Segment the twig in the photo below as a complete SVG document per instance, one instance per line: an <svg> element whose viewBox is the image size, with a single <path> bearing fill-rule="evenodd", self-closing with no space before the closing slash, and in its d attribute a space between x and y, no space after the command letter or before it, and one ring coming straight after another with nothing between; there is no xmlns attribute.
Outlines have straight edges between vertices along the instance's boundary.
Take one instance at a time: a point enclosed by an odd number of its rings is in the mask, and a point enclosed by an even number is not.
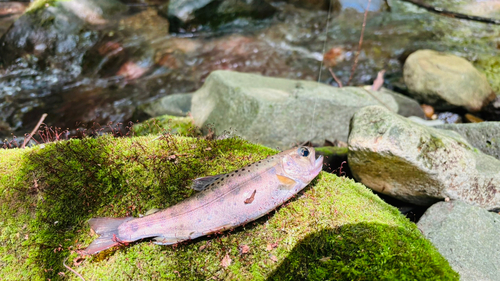
<svg viewBox="0 0 500 281"><path fill-rule="evenodd" d="M363 39L364 31L365 29L367 16L371 0L368 0L367 7L366 7L364 15L362 28L359 42L358 47L357 53L356 53L354 62L352 66L350 76L348 81L346 85L349 86L352 80L357 66L359 55L361 51Z"/></svg>
<svg viewBox="0 0 500 281"><path fill-rule="evenodd" d="M337 83L339 86L340 89L341 87L342 89L343 85L341 81L334 73L331 67L328 68L328 69L333 78Z"/></svg>
<svg viewBox="0 0 500 281"><path fill-rule="evenodd" d="M47 116L47 115L45 112L41 117L37 124L30 134L25 138L23 143L21 147L21 148L25 148L26 145L38 129L44 120Z"/></svg>
<svg viewBox="0 0 500 281"><path fill-rule="evenodd" d="M480 22L492 24L500 25L500 20L495 19L476 16L453 12L440 8L425 4L419 1L413 0L402 0L402 1L410 3L425 9L431 12L450 17L454 18L463 19Z"/></svg>
<svg viewBox="0 0 500 281"><path fill-rule="evenodd" d="M81 280L86 281L80 274L65 264L65 263L69 257L67 257L63 262L63 266L65 267L72 272L78 276Z"/></svg>

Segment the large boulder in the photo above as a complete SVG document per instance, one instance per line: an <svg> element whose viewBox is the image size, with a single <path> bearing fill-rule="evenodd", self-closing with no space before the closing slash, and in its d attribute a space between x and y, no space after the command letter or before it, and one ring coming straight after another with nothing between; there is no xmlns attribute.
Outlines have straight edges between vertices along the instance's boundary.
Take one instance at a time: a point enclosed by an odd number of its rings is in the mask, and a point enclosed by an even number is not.
<svg viewBox="0 0 500 281"><path fill-rule="evenodd" d="M218 132L231 131L245 139L272 147L289 147L295 144L307 141L323 144L325 140L336 140L347 141L349 121L355 112L365 106L382 103L397 113L398 106L393 97L382 92L376 96L361 88L355 87L337 88L314 82L265 77L259 75L225 71L215 71L210 74L205 83L194 95L192 101L191 113L197 126L212 125Z"/></svg>
<svg viewBox="0 0 500 281"><path fill-rule="evenodd" d="M500 240L498 236L500 232L500 215L498 214L489 212L481 208L469 205L463 202L454 200L449 202L439 202L429 208L417 224L422 233L436 246L441 254L449 261L451 266L460 274L460 279L464 281L489 280L499 280L500 258Z"/></svg>
<svg viewBox="0 0 500 281"><path fill-rule="evenodd" d="M77 279L78 277L64 267L64 262L87 280L206 280L214 278L221 280L322 280L326 279L341 280L351 279L362 280L456 280L458 276L446 261L412 223L362 185L351 180L323 173L295 198L272 213L237 229L171 246L160 246L145 240L93 257L82 257L77 254L93 240L87 222L89 218L101 216L138 216L153 208L164 208L176 204L195 193L188 188L195 177L228 172L275 154L275 150L248 143L240 139L211 140L169 136L156 140L154 136L135 138L114 138L107 136L54 143L27 149L0 150L0 280L16 280Z"/></svg>
<svg viewBox="0 0 500 281"><path fill-rule="evenodd" d="M348 161L352 172L356 179L373 189L377 191L417 205L430 205L440 200L447 199L458 199L491 210L500 208L500 161L479 151L468 143L464 138L452 131L440 130L415 123L380 106L370 106L362 109L355 114L351 122L351 128L348 141L349 147Z"/></svg>
<svg viewBox="0 0 500 281"><path fill-rule="evenodd" d="M479 149L484 153L492 156L500 160L500 122L482 122L480 123L456 124L446 124L437 126L437 128L455 131L463 137L473 146Z"/></svg>
<svg viewBox="0 0 500 281"><path fill-rule="evenodd" d="M431 50L420 50L411 54L407 59L404 65L404 80L410 93L418 100L427 104L432 104L438 109L447 109L455 107L464 107L469 110L474 111L480 110L487 102L492 100L495 96L484 74L480 73L471 63L464 59L454 55L438 52Z"/></svg>

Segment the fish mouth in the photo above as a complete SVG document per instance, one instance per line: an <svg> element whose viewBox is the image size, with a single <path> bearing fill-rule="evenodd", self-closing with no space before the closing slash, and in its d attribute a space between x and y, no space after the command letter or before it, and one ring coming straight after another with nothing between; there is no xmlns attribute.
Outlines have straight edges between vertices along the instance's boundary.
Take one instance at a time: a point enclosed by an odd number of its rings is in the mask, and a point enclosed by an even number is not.
<svg viewBox="0 0 500 281"><path fill-rule="evenodd" d="M318 155L320 156L314 161L313 168L312 170L313 174L317 175L322 170L323 162L323 157L322 155Z"/></svg>

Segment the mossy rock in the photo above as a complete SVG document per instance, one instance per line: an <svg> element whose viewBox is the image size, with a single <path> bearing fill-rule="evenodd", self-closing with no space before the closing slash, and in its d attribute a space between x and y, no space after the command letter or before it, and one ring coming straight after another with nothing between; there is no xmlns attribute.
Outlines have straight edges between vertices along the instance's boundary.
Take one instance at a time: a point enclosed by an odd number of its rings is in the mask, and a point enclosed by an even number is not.
<svg viewBox="0 0 500 281"><path fill-rule="evenodd" d="M202 135L200 129L195 126L192 121L191 117L179 117L166 115L151 118L141 123L135 124L132 128L132 133L136 136L145 136L151 134L156 134L156 135L168 133L171 134L177 134L183 136L188 136L193 137Z"/></svg>
<svg viewBox="0 0 500 281"><path fill-rule="evenodd" d="M59 142L26 149L0 150L0 280L34 280L59 279L78 280L77 276L63 266L63 261L88 280L206 280L212 278L230 280L268 279L281 280L429 280L455 280L459 277L450 267L448 263L421 234L416 227L393 207L386 204L361 184L323 172L303 192L271 214L234 230L186 242L173 246L158 246L147 240L91 257L81 259L76 250L85 248L93 239L86 222L89 218L101 216L138 216L153 208L166 208L192 195L194 191L188 188L193 178L230 171L275 153L274 150L233 138L214 141L168 135L156 140L152 137L114 138L109 136Z"/></svg>

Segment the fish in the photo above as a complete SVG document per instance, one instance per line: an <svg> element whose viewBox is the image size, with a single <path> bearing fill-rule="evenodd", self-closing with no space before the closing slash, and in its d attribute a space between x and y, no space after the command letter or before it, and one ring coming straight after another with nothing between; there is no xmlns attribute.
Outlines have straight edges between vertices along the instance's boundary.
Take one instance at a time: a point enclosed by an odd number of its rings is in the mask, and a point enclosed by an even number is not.
<svg viewBox="0 0 500 281"><path fill-rule="evenodd" d="M124 245L146 238L153 238L155 244L164 245L170 245L234 228L255 220L271 212L294 196L310 183L319 173L322 169L324 159L321 155L316 159L314 147L299 146L268 157L229 173L194 179L191 188L199 192L179 203L160 211L142 217L106 218L92 218L88 222L92 230L99 235L83 252L89 256L115 246Z"/></svg>

